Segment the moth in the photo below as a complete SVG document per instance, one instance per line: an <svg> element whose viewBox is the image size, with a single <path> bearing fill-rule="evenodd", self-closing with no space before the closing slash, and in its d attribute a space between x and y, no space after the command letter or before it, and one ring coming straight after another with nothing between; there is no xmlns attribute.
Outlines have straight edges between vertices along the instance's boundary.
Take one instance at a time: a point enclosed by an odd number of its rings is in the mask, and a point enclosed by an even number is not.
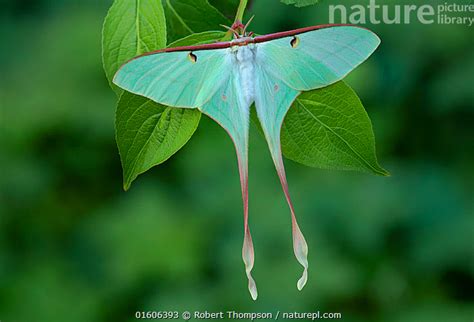
<svg viewBox="0 0 474 322"><path fill-rule="evenodd" d="M233 141L237 155L243 202L244 224L244 236L242 256L248 281L248 288L253 300L257 298L257 286L251 274L254 263L254 249L248 222L248 163L249 113L251 105L255 103L257 115L270 150L291 214L293 247L296 258L303 267L303 272L296 285L300 291L308 280L308 246L298 225L289 192L281 150L280 135L283 120L292 103L301 92L325 87L340 80L369 57L381 43L377 35L367 29L351 25L322 25L259 36L247 31L248 22L245 26L237 20L229 29L233 36L232 41L162 49L136 57L124 64L114 76L113 82L124 90L146 97L160 104L178 108L196 108L214 120L226 130Z"/></svg>

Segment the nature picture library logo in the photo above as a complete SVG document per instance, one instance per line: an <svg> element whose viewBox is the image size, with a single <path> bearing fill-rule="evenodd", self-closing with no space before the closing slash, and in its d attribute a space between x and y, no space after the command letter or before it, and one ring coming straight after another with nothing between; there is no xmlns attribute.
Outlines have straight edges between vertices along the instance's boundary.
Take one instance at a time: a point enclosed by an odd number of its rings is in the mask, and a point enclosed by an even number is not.
<svg viewBox="0 0 474 322"><path fill-rule="evenodd" d="M445 2L442 4L403 4L381 4L375 0L365 1L366 5L360 4L350 5L329 5L329 19L330 23L371 24L409 24L417 22L428 25L432 24L447 25L464 25L470 27L474 24L474 3L469 4L454 2Z"/></svg>

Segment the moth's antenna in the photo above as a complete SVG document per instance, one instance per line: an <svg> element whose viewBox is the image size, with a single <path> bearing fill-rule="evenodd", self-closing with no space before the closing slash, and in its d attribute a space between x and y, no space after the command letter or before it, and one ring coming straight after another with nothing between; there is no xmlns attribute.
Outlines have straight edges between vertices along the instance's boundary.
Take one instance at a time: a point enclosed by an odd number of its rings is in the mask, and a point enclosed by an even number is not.
<svg viewBox="0 0 474 322"><path fill-rule="evenodd" d="M254 14L248 21L244 27L243 32L244 35L247 28L254 18L255 16Z"/></svg>
<svg viewBox="0 0 474 322"><path fill-rule="evenodd" d="M238 32L234 29L228 26L221 24L220 25L220 26L228 30L229 31L231 31L238 39L239 37L239 36Z"/></svg>

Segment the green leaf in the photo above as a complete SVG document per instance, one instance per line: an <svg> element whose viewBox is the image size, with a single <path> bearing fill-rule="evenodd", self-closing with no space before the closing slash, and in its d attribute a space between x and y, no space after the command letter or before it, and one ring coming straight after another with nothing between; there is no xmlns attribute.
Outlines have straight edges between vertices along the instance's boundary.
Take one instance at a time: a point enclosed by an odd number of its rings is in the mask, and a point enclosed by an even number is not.
<svg viewBox="0 0 474 322"><path fill-rule="evenodd" d="M342 81L325 88L306 92L298 96L285 118L281 133L282 151L287 158L306 165L320 168L346 170L356 170L370 172L380 175L390 175L377 162L375 150L375 140L370 120L360 100L354 91Z"/></svg>
<svg viewBox="0 0 474 322"><path fill-rule="evenodd" d="M120 66L130 59L140 54L162 48L166 46L166 25L163 7L160 0L115 0L106 17L104 23L102 37L102 56L104 69L108 80L115 92L119 95L123 91L112 83L113 77Z"/></svg>
<svg viewBox="0 0 474 322"><path fill-rule="evenodd" d="M199 110L171 108L161 105L143 97L124 92L119 101L116 116L116 138L123 167L124 189L127 190L138 175L165 161L180 149L190 139L197 127L200 119L200 114Z"/></svg>
<svg viewBox="0 0 474 322"><path fill-rule="evenodd" d="M302 7L316 4L321 2L323 0L281 0L282 3L289 5L293 5L297 7Z"/></svg>
<svg viewBox="0 0 474 322"><path fill-rule="evenodd" d="M124 189L127 190L138 175L165 161L175 153L191 138L199 123L201 113L195 109L182 109L165 106L154 102L146 98L129 93L124 91L119 101L116 114L116 139L120 154L123 169ZM206 32L199 34L194 34L175 42L170 46L183 46L207 43L219 40L226 33L222 32Z"/></svg>
<svg viewBox="0 0 474 322"><path fill-rule="evenodd" d="M198 33L187 36L176 41L169 45L168 47L173 47L193 45L197 45L215 42L219 41L225 34L225 32L221 31L208 31L206 32Z"/></svg>
<svg viewBox="0 0 474 322"><path fill-rule="evenodd" d="M239 5L239 0L209 0L209 3L222 13L223 13L223 15L232 20L234 17L236 12Z"/></svg>
<svg viewBox="0 0 474 322"><path fill-rule="evenodd" d="M168 42L172 42L179 38L192 34L209 30L214 30L218 29L220 24L228 25L230 21L206 0L163 0L163 4L165 12L168 31Z"/></svg>

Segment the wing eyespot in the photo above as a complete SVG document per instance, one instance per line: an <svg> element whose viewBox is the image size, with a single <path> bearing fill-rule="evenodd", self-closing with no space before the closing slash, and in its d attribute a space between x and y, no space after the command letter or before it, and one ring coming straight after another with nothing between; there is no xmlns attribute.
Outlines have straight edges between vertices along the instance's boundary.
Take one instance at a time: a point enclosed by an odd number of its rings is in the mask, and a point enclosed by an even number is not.
<svg viewBox="0 0 474 322"><path fill-rule="evenodd" d="M195 63L197 62L197 56L192 52L191 51L188 55L188 59L192 62Z"/></svg>
<svg viewBox="0 0 474 322"><path fill-rule="evenodd" d="M295 36L291 39L290 44L292 48L296 48L299 44L300 40L299 37Z"/></svg>

